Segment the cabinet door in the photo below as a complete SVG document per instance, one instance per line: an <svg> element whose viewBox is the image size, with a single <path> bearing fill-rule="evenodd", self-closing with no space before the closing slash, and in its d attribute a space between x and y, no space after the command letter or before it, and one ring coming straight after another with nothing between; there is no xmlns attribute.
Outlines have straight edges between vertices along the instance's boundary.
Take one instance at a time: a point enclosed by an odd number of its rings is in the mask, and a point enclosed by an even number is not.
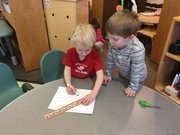
<svg viewBox="0 0 180 135"><path fill-rule="evenodd" d="M102 30L103 35L106 35L105 26L106 21L110 18L109 17L113 15L116 11L116 7L119 3L119 0L113 0L113 3L112 0L104 0L103 15Z"/></svg>
<svg viewBox="0 0 180 135"><path fill-rule="evenodd" d="M116 7L119 3L119 0L113 0L113 3L112 0L92 0L92 9L94 14L98 20L99 20L102 31L102 33L104 36L106 32L105 31L105 27L104 29L106 21L108 20L110 16L114 14L116 11Z"/></svg>
<svg viewBox="0 0 180 135"><path fill-rule="evenodd" d="M49 5L45 6L45 12L47 24L48 31L50 44L50 48L53 49L57 49L65 51L71 47L73 47L73 45L70 39L71 39L71 37L73 30L77 24L82 23L87 23L88 21L88 0L76 0L72 1L56 0L52 0Z"/></svg>
<svg viewBox="0 0 180 135"><path fill-rule="evenodd" d="M39 68L40 59L49 49L47 34L46 28L42 3L42 0L9 0L10 7L15 29L15 31L17 36L19 48L21 55L21 59L26 71L34 70L35 69Z"/></svg>

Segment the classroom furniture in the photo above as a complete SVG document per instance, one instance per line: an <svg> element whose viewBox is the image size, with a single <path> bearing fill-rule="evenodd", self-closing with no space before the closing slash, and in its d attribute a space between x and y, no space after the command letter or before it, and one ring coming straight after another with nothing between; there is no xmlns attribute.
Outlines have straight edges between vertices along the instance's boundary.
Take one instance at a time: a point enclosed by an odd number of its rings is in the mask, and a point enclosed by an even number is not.
<svg viewBox="0 0 180 135"><path fill-rule="evenodd" d="M74 46L72 42L71 41L71 36L74 29L79 23L88 23L89 21L89 5L88 0L53 0L49 1L45 1L45 7L44 7L47 25L49 40L50 44L50 48L53 50L57 49L62 50L66 52L67 50L68 49Z"/></svg>
<svg viewBox="0 0 180 135"><path fill-rule="evenodd" d="M156 34L157 28L157 26L152 24L153 25L148 25L150 24L146 25L146 23L144 26L143 24L143 28L142 26L137 32L138 37L140 35L144 36L146 38L145 42L147 39L148 38L152 39L151 40L150 44L151 42L151 49L153 47L154 39Z"/></svg>
<svg viewBox="0 0 180 135"><path fill-rule="evenodd" d="M154 38L156 34L157 27L155 26L145 26L145 28L140 28L142 29L138 30L137 34L140 35L138 34L146 36L147 37L151 38L151 46L153 47Z"/></svg>
<svg viewBox="0 0 180 135"><path fill-rule="evenodd" d="M4 50L4 48L0 43L0 53L2 56L6 56L6 54Z"/></svg>
<svg viewBox="0 0 180 135"><path fill-rule="evenodd" d="M101 90L96 99L95 104L94 111L92 115L72 113L68 112L64 113L53 118L49 120L44 119L44 115L53 111L47 109L59 86L66 86L63 78L43 85L25 94L19 98L14 102L10 104L0 112L0 124L1 134L7 135L11 135L15 133L19 135L24 135L25 132L28 135L35 135L50 134L57 135L61 134L72 135L120 135L118 134L127 135L143 135L147 134L152 135L162 135L171 134L178 135L180 130L180 118L179 116L180 106L176 104L156 91L153 90L144 86L143 86L141 91L138 92L135 98L130 98L125 96L123 91L124 87L120 82L114 80L106 86L102 86ZM93 79L88 78L86 79L77 79L73 78L72 82L75 87L85 89L92 89L94 83ZM137 102L141 100L145 100L160 107L160 109L150 108L142 108Z"/></svg>
<svg viewBox="0 0 180 135"><path fill-rule="evenodd" d="M64 57L65 54L66 53L60 50L51 50L46 53L45 53L41 59L40 64L40 68L42 76L44 83L45 83L55 80L60 79L64 77L64 64L62 64L62 61Z"/></svg>
<svg viewBox="0 0 180 135"><path fill-rule="evenodd" d="M0 20L0 39L3 39L4 38L6 42L7 43L5 43L7 47L12 61L13 65L17 65L18 63L14 50L13 45L11 39L11 37L14 32L14 30L7 24L5 20ZM2 50L3 52L3 47L1 48Z"/></svg>
<svg viewBox="0 0 180 135"><path fill-rule="evenodd" d="M163 51L165 47L166 41L168 34L172 19L173 19L173 17L180 15L179 4L180 6L180 1L178 0L174 0L168 1L170 0L164 0L161 13L160 18L158 25L157 31L156 32L156 36L154 40L153 47L151 51L150 60L155 63L159 64Z"/></svg>
<svg viewBox="0 0 180 135"><path fill-rule="evenodd" d="M116 12L116 6L119 5L119 0L113 0L113 3L112 0L92 0L92 7L93 13L95 16L99 21L103 36L107 35L106 34L105 29L105 24L106 22L109 18L111 16Z"/></svg>
<svg viewBox="0 0 180 135"><path fill-rule="evenodd" d="M109 18L111 16L116 12L116 7L117 5L121 5L124 9L124 5L125 1L123 0L114 0L112 3L112 0L92 0L92 9L95 16L99 21L102 31L102 33L105 37L106 35L105 28L105 24L106 22ZM139 3L138 11L141 12L139 11L144 11L145 7L146 0L140 0Z"/></svg>
<svg viewBox="0 0 180 135"><path fill-rule="evenodd" d="M1 62L0 63L0 76L1 74L0 81L0 111L3 108L15 99L20 96L24 93L22 90L22 88L18 86L17 82L13 73L11 69L8 65Z"/></svg>
<svg viewBox="0 0 180 135"><path fill-rule="evenodd" d="M143 15L140 13L137 14L137 15L140 22L146 24L158 24L159 22L160 16L147 16Z"/></svg>
<svg viewBox="0 0 180 135"><path fill-rule="evenodd" d="M154 40L156 33L159 21L160 16L149 16L143 15L140 13L137 14L139 20L142 24L141 28L139 29L137 33L138 35L142 35L146 37L147 38L149 37L151 40L151 47L153 47Z"/></svg>
<svg viewBox="0 0 180 135"><path fill-rule="evenodd" d="M139 0L138 11L139 12L144 12L146 10L146 6L147 0Z"/></svg>
<svg viewBox="0 0 180 135"><path fill-rule="evenodd" d="M45 19L44 15L43 2L42 0L8 0L9 6L10 6L11 14L10 14L3 9L3 11L2 12L6 19L11 25L14 29L17 36L13 38L13 44L17 55L24 67L26 71L31 71L39 68L40 65L39 65L41 57L49 50L49 46L47 33ZM1 5L2 0L0 2Z"/></svg>
<svg viewBox="0 0 180 135"><path fill-rule="evenodd" d="M178 97L168 96L161 91L168 85L172 85L171 84L174 78L176 73L177 73L180 68L180 55L175 55L171 53L168 51L171 44L176 42L176 41L180 39L180 16L179 16L172 18L172 21L168 34L164 48L162 55L161 60L159 64L156 81L155 84L155 89L173 100L178 103L180 103L180 99L176 98Z"/></svg>

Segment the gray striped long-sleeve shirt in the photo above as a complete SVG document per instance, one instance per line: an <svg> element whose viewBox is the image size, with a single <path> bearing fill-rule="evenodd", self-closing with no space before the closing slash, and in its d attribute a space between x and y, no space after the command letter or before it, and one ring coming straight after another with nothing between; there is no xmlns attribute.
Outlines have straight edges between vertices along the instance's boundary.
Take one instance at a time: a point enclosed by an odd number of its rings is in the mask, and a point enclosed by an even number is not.
<svg viewBox="0 0 180 135"><path fill-rule="evenodd" d="M145 51L144 46L139 40L137 37L134 37L132 41L128 43L127 47L124 48L120 50L116 48L114 48L110 45L109 44L108 52L106 68L106 75L108 76L112 76L112 72L115 65L118 67L119 74L124 78L130 80L129 88L133 89L134 90L138 90L139 84L140 83L144 81L147 75L147 71L145 61Z"/></svg>

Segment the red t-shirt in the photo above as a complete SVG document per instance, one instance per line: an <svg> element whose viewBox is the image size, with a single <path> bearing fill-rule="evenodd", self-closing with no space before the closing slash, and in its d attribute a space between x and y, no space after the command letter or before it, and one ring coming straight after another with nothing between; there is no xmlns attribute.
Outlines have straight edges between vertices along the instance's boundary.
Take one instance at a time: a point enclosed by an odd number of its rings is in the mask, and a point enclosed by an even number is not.
<svg viewBox="0 0 180 135"><path fill-rule="evenodd" d="M87 55L85 59L82 61L79 60L79 56L75 48L70 48L66 53L64 58L63 60L63 64L67 66L71 67L71 75L74 77L80 78L84 78L92 76L94 76L96 75L96 71L104 69L103 68L103 66L101 61L100 56L95 49L92 48L91 52Z"/></svg>

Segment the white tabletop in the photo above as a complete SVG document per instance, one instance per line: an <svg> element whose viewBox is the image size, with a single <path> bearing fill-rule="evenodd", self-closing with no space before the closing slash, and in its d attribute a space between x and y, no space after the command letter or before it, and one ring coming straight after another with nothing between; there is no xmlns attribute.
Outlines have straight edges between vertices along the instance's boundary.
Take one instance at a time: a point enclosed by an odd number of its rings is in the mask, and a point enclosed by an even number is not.
<svg viewBox="0 0 180 135"><path fill-rule="evenodd" d="M59 80L43 85L25 94L10 104L0 112L0 135L179 135L180 127L180 107L176 104L155 91L144 86L141 91L137 95L135 98L129 98L124 95L123 91L124 87L117 81L113 81L107 86L102 86L101 90L96 100L94 111L92 115L79 114L67 112L53 118L49 120L44 120L44 115L52 111L47 109L47 108L58 88L59 85L64 86L64 80ZM74 79L73 83L77 88L90 89L92 88L94 83L91 79ZM147 108L141 108L137 102L142 99L148 101L161 107L161 109Z"/></svg>

